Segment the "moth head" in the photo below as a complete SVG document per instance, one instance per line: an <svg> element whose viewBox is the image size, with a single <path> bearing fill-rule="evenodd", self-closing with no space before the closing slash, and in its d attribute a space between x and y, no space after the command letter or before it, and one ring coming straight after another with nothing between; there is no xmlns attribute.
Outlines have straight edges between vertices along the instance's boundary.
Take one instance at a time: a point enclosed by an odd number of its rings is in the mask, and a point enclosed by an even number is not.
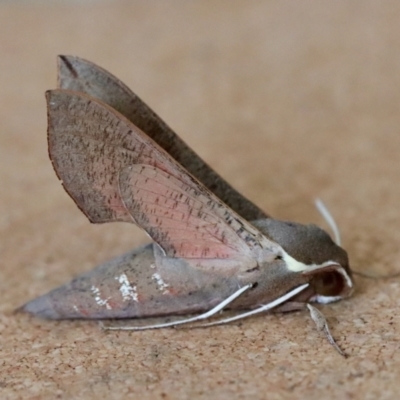
<svg viewBox="0 0 400 400"><path fill-rule="evenodd" d="M339 264L327 264L315 270L305 271L303 274L311 277L310 281L310 285L313 293L309 300L321 303L328 303L345 298L351 295L354 289L354 284L349 266L343 267Z"/></svg>
<svg viewBox="0 0 400 400"><path fill-rule="evenodd" d="M282 247L285 252L284 257L287 267L290 271L304 275L309 283L310 287L308 300L324 303L340 300L351 295L354 289L354 285L348 258L346 251L336 244L326 232L317 226L312 224L308 225L271 219L265 219L252 222L257 228L271 239Z"/></svg>

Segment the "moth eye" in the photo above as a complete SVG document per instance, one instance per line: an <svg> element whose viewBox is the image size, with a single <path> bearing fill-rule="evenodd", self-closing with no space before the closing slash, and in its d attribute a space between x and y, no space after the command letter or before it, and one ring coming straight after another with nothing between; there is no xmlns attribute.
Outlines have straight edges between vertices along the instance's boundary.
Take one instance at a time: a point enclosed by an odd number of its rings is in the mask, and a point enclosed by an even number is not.
<svg viewBox="0 0 400 400"><path fill-rule="evenodd" d="M318 275L313 278L312 282L313 288L314 286L315 293L324 296L336 296L340 294L344 289L345 283L341 274L335 271L330 272L326 272Z"/></svg>

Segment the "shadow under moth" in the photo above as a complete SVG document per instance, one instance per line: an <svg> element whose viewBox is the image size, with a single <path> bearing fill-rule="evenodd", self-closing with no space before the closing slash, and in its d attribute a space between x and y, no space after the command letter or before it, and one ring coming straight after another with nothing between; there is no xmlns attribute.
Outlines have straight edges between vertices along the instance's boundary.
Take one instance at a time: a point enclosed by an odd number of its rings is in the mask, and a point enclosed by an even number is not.
<svg viewBox="0 0 400 400"><path fill-rule="evenodd" d="M153 242L114 259L25 304L20 310L49 319L116 319L176 316L177 320L144 326L110 326L105 329L143 330L181 325L198 326L197 321L212 320L199 326L210 326L229 322L270 310L281 312L308 309L312 318L338 352L344 355L331 336L325 318L310 302L329 303L350 296L354 286L346 252L324 231L315 225L305 225L273 219L235 190L204 162L144 103L128 88L111 74L90 62L71 56L59 56L58 61L58 89L46 92L48 112L48 148L53 167L65 190L92 223L103 223L116 221L134 223L147 232ZM236 312L235 316L225 317L218 312L229 309Z"/></svg>

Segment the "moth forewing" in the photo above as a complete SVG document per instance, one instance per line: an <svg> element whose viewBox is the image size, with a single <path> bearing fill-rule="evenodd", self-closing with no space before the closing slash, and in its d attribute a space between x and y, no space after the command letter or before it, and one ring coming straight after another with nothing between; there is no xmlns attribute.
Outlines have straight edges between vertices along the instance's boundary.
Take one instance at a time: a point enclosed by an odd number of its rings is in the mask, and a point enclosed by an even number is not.
<svg viewBox="0 0 400 400"><path fill-rule="evenodd" d="M157 245L153 243L139 248L111 260L59 287L46 294L31 301L23 306L23 310L41 317L52 319L105 319L167 316L202 312L211 309L237 291L239 284L233 272L231 278L222 276L211 270L197 268L196 264L188 262L184 259L164 258L162 263L157 262L162 256Z"/></svg>
<svg viewBox="0 0 400 400"><path fill-rule="evenodd" d="M58 88L81 92L101 101L120 113L151 138L181 165L213 192L232 209L244 218L249 221L267 217L266 213L238 192L212 169L144 102L123 83L107 71L91 62L78 57L62 55L58 57Z"/></svg>

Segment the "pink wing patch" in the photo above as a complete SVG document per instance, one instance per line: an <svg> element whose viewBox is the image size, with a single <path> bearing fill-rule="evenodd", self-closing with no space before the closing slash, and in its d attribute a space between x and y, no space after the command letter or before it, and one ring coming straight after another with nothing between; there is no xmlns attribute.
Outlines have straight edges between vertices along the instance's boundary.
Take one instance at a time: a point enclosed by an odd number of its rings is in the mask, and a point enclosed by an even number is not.
<svg viewBox="0 0 400 400"><path fill-rule="evenodd" d="M123 169L120 175L120 189L121 197L134 222L140 226L161 246L168 256L175 257L209 259L222 259L231 258L240 254L242 257L250 254L248 241L252 242L250 233L247 241L239 234L244 232L244 226L233 212L209 192L198 184L190 185L163 171L153 166L137 164Z"/></svg>

